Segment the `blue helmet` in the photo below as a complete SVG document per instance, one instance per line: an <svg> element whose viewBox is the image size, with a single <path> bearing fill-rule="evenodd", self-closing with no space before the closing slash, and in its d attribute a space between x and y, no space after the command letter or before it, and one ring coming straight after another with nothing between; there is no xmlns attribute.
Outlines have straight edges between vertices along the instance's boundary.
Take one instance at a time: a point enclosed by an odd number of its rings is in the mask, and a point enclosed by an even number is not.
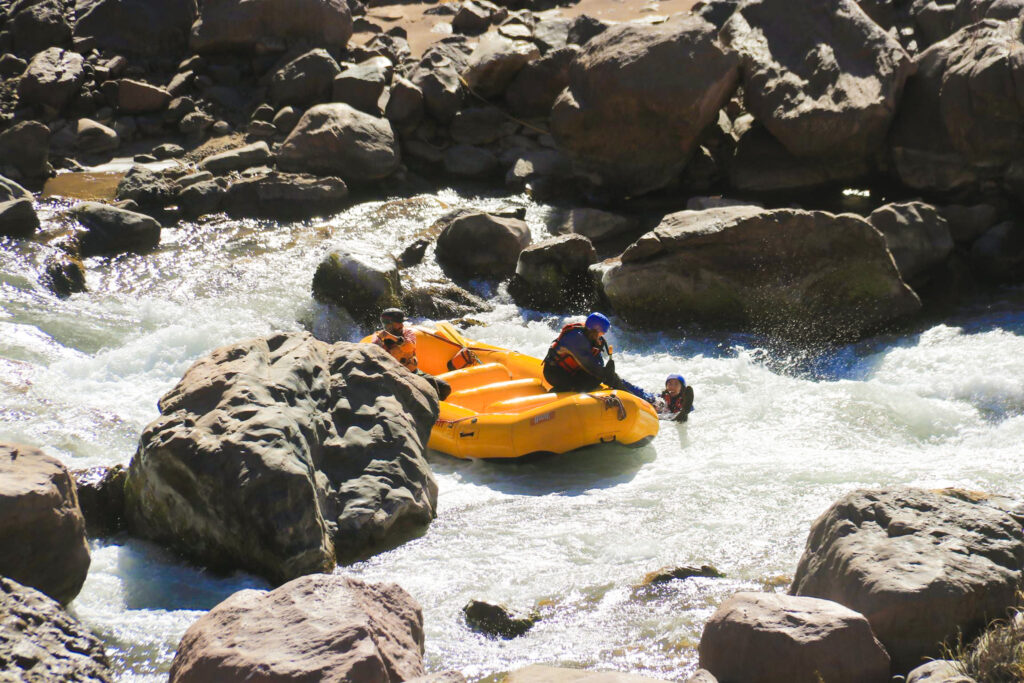
<svg viewBox="0 0 1024 683"><path fill-rule="evenodd" d="M682 386L686 386L686 382L684 376L678 373L672 373L666 378L666 382L673 379L678 380Z"/></svg>
<svg viewBox="0 0 1024 683"><path fill-rule="evenodd" d="M607 333L610 328L610 321L606 316L598 312L592 312L586 319L585 324L585 328L598 329L603 333Z"/></svg>

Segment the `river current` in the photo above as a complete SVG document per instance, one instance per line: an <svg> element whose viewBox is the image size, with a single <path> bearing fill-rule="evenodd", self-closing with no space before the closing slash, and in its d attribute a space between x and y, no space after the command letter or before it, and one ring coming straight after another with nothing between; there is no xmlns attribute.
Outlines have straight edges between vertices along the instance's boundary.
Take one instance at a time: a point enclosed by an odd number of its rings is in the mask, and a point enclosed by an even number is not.
<svg viewBox="0 0 1024 683"><path fill-rule="evenodd" d="M654 390L670 372L682 372L696 391L696 410L687 424L665 423L653 443L638 449L606 446L524 464L457 460L435 452L427 454L440 488L437 518L422 537L337 572L371 581L396 581L424 607L427 670L457 670L473 681L535 662L632 672L680 680L696 667L701 628L718 603L737 590L786 590L812 522L836 499L852 489L887 485L952 486L1024 497L1020 444L1024 441L1024 293L1012 289L897 336L880 337L815 355L771 348L755 337L641 332L612 321L617 368L625 378ZM524 207L535 239L545 238L552 210L521 197L476 198L447 191L413 198L361 204L330 218L290 224L217 218L165 229L156 253L87 260L88 293L60 301L37 283L48 246L0 238L0 440L38 445L73 468L129 462L144 426L157 416L156 402L195 360L220 345L278 330L309 329L328 341L361 337L354 325L311 300L312 271L331 246L396 254L439 216L454 207ZM267 586L250 575L217 576L191 566L151 544L120 537L92 543L89 579L69 610L103 638L122 681L164 681L178 641L193 620L238 589ZM540 356L567 318L518 308L501 288L475 283L495 307L464 332L469 337ZM544 619L525 636L511 641L491 640L467 630L460 610L473 597L540 611ZM726 578L694 579L641 588L644 575L662 566L714 564ZM402 273L405 283L426 283L441 277L430 250L423 265ZM60 201L38 204L45 232L60 233Z"/></svg>

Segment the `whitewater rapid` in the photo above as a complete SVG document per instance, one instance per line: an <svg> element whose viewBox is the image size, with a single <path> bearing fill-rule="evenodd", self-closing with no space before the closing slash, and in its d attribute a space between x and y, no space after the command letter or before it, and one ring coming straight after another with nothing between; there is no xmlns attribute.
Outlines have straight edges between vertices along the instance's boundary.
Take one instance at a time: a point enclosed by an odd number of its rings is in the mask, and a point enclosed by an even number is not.
<svg viewBox="0 0 1024 683"><path fill-rule="evenodd" d="M620 670L679 680L695 667L701 627L720 601L736 590L784 590L799 558L810 523L838 497L855 488L890 485L953 486L1024 497L1020 445L1024 437L1024 294L1008 289L994 298L901 335L877 338L817 355L770 348L754 337L642 332L625 328L612 318L617 368L624 377L653 390L672 372L682 372L696 391L697 410L686 425L666 423L653 443L638 449L607 446L525 464L460 461L434 452L428 455L440 488L437 518L423 537L337 572L373 581L395 581L423 605L429 670L458 670L472 680L535 662ZM328 339L357 339L362 332L310 298L311 273L330 247L397 253L451 207L523 207L536 240L545 237L552 210L521 197L481 198L448 193L362 204L331 218L292 224L217 219L165 229L158 252L86 261L89 292L61 301L37 284L47 246L0 239L0 440L38 445L73 468L129 462L144 426L157 416L156 402L196 359L220 345L278 330L309 329ZM91 542L93 567L71 611L103 638L122 681L164 681L178 640L196 617L238 589L267 586L251 575L214 576L144 542L117 538ZM495 307L464 332L469 337L540 356L567 318L517 308L501 288L476 283ZM528 635L511 641L490 640L467 630L460 610L473 597L540 611L544 618ZM725 579L689 579L651 588L639 587L645 574L663 566L712 564L727 575ZM429 283L442 277L428 252L425 264L403 273L406 283ZM59 233L61 203L38 205L47 232Z"/></svg>

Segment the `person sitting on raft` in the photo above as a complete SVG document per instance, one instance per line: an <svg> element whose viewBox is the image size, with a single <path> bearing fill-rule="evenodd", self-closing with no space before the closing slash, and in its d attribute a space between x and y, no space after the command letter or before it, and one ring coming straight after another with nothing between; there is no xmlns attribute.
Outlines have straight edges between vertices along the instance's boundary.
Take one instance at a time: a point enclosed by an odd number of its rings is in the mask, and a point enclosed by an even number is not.
<svg viewBox="0 0 1024 683"><path fill-rule="evenodd" d="M404 327L404 312L398 308L388 308L381 313L380 318L384 328L374 334L373 343L385 349L409 371L426 379L434 388L440 400L445 400L452 391L451 386L443 380L419 370L416 354L416 341L415 332L411 329Z"/></svg>
<svg viewBox="0 0 1024 683"><path fill-rule="evenodd" d="M551 386L553 392L588 392L600 389L602 384L615 389L624 390L651 403L655 401L654 395L624 380L617 375L611 358L605 363L602 352L612 353L603 335L611 328L609 318L598 312L593 312L586 319L585 323L574 323L566 325L551 345L543 363L543 377Z"/></svg>
<svg viewBox="0 0 1024 683"><path fill-rule="evenodd" d="M693 411L694 393L692 387L686 385L686 381L682 374L672 373L665 380L665 390L660 395L655 406L659 414L674 415L673 420L680 422L687 421L689 413Z"/></svg>

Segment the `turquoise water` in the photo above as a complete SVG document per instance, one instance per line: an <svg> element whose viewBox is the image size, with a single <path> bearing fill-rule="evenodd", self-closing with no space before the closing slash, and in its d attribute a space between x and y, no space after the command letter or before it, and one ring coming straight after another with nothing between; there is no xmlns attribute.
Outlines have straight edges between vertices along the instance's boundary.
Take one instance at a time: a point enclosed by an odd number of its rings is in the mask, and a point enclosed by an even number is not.
<svg viewBox="0 0 1024 683"><path fill-rule="evenodd" d="M1009 290L995 300L900 336L873 339L822 355L792 355L743 336L704 337L641 332L614 326L610 335L622 376L653 389L671 372L681 371L696 389L698 409L685 426L667 422L651 445L634 450L608 446L525 464L475 462L428 454L440 487L439 516L423 537L338 572L368 580L398 582L423 605L429 670L457 669L471 679L537 662L631 671L669 679L681 679L694 668L701 626L719 602L736 590L784 588L798 561L810 523L838 497L857 487L890 485L957 486L1022 497L1024 484L1018 444L1024 440L1024 322L1021 292ZM312 329L328 339L358 339L362 331L310 299L314 267L331 246L396 253L448 208L523 206L536 240L545 236L550 210L521 198L473 198L446 191L437 195L360 205L329 219L294 224L218 219L166 229L157 253L87 260L89 292L61 302L36 284L47 248L37 242L0 241L0 440L36 444L74 468L129 462L143 427L157 416L156 402L197 358L220 345L277 330ZM145 542L115 539L93 542L90 578L70 609L105 640L123 681L163 680L182 632L203 612L238 589L265 586L254 576L212 576ZM566 318L519 309L500 288L483 288L495 305L466 336L541 356ZM460 610L473 597L541 611L544 618L528 635L512 641L492 641L467 630ZM693 579L652 588L637 588L646 573L662 566L709 563L728 574L726 579ZM440 271L430 263L402 273L408 284L440 280ZM58 203L39 206L47 231L59 232Z"/></svg>

